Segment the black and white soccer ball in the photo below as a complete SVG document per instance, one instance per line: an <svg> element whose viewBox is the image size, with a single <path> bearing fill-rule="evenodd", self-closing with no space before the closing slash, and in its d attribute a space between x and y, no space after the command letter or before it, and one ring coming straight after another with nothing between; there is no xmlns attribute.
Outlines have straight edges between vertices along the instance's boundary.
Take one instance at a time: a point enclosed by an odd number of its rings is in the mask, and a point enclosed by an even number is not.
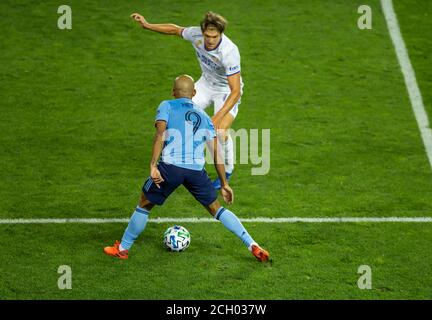
<svg viewBox="0 0 432 320"><path fill-rule="evenodd" d="M191 240L190 234L188 230L181 226L175 225L170 227L166 230L164 234L163 241L165 247L172 251L180 252L184 250L189 247Z"/></svg>

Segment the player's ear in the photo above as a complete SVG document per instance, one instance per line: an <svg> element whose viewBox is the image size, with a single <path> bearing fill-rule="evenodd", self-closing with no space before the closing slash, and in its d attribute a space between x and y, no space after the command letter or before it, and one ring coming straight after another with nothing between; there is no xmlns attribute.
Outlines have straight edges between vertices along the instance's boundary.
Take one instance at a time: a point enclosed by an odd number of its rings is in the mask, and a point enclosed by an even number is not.
<svg viewBox="0 0 432 320"><path fill-rule="evenodd" d="M192 95L193 98L196 94L196 90L194 88Z"/></svg>
<svg viewBox="0 0 432 320"><path fill-rule="evenodd" d="M173 87L172 92L172 96L175 97L175 89Z"/></svg>

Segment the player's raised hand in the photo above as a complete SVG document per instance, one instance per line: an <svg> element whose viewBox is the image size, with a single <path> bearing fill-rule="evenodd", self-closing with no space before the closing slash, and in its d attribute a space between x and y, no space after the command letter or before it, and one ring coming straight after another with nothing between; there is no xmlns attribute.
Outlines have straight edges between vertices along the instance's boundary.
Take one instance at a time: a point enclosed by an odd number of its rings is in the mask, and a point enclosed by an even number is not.
<svg viewBox="0 0 432 320"><path fill-rule="evenodd" d="M164 182L164 180L161 175L160 172L156 166L152 166L151 170L150 175L152 179L158 188L160 188L160 183Z"/></svg>
<svg viewBox="0 0 432 320"><path fill-rule="evenodd" d="M234 200L234 193L233 191L229 185L226 185L221 187L221 191L224 201L228 204L232 204Z"/></svg>
<svg viewBox="0 0 432 320"><path fill-rule="evenodd" d="M144 26L147 22L145 18L141 15L137 13L133 13L130 17L132 18L136 21L140 23Z"/></svg>

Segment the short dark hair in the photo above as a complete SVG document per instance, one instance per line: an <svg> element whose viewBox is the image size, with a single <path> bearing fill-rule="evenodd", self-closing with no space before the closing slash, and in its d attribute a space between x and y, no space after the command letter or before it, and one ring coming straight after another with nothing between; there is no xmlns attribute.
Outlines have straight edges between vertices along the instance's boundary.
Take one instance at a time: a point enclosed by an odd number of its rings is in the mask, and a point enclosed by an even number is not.
<svg viewBox="0 0 432 320"><path fill-rule="evenodd" d="M227 23L226 19L222 16L218 14L211 11L210 11L205 14L205 15L203 20L202 20L200 24L202 32L203 32L209 28L213 28L217 29L220 33L223 33L226 27Z"/></svg>

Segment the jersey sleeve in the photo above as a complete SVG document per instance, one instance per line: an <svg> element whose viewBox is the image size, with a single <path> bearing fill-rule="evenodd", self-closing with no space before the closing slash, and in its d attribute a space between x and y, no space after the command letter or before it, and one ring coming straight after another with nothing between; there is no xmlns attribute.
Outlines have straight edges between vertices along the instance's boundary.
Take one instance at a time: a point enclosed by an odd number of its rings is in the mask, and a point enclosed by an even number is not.
<svg viewBox="0 0 432 320"><path fill-rule="evenodd" d="M169 116L170 105L167 101L163 101L159 106L156 113L155 122L158 121L164 121L168 124Z"/></svg>
<svg viewBox="0 0 432 320"><path fill-rule="evenodd" d="M197 38L202 36L202 33L200 27L187 27L183 29L181 34L182 38L191 42L192 42Z"/></svg>
<svg viewBox="0 0 432 320"><path fill-rule="evenodd" d="M240 72L241 68L240 67L240 54L237 48L234 48L227 54L225 59L224 60L223 64L225 68L225 72L226 76L230 76Z"/></svg>

